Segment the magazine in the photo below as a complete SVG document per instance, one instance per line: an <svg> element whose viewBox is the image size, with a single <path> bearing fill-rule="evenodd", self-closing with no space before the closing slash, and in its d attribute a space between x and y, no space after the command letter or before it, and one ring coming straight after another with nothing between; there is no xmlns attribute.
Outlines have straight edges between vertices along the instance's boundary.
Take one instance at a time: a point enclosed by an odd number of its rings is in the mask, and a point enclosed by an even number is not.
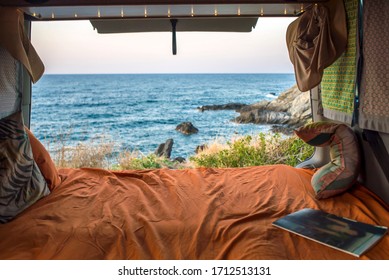
<svg viewBox="0 0 389 280"><path fill-rule="evenodd" d="M356 221L317 210L307 208L288 215L273 222L273 225L312 240L358 257L363 254L385 236L388 228L383 226L376 226Z"/></svg>

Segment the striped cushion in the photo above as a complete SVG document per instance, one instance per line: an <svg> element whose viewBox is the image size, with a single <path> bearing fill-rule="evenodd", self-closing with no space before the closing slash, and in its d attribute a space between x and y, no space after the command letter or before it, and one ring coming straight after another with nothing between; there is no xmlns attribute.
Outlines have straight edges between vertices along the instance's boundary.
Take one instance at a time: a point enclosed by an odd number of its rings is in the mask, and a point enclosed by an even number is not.
<svg viewBox="0 0 389 280"><path fill-rule="evenodd" d="M322 199L331 197L346 191L354 184L359 174L360 162L360 153L357 139L352 129L346 125L327 122L317 122L309 124L298 129L295 132L302 140L311 145L316 146L330 146L330 153L331 161L319 169L312 178L311 182L316 194L316 199Z"/></svg>
<svg viewBox="0 0 389 280"><path fill-rule="evenodd" d="M33 158L31 146L26 133L24 129L21 112L20 111L0 120L0 223L4 223L10 220L18 214L41 198L49 194L49 190L45 180Z"/></svg>

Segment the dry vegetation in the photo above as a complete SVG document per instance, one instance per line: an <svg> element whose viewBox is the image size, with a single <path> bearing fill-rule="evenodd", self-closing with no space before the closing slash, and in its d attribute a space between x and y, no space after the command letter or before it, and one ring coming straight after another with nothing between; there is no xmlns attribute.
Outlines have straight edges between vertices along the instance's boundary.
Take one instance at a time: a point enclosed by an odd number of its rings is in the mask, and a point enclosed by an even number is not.
<svg viewBox="0 0 389 280"><path fill-rule="evenodd" d="M57 167L70 167L74 168L87 167L102 168L115 170L138 169L169 168L179 169L184 168L207 167L241 167L274 164L286 164L294 166L308 158L313 152L313 148L305 143L295 136L288 137L284 137L279 134L267 134L261 133L256 136L241 136L225 142L220 139L216 139L211 143L207 144L205 149L197 154L192 156L184 163L175 162L163 157L158 157L152 153L145 155L138 151L124 151L118 152L114 142L102 139L88 143L81 143L74 147L65 146L65 141L59 141L56 146L56 151L52 156Z"/></svg>

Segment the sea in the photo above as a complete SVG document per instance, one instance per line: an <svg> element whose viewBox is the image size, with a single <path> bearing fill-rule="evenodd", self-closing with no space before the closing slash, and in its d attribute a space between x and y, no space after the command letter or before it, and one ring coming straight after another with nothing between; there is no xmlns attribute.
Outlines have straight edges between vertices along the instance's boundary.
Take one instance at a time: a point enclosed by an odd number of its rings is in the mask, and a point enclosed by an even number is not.
<svg viewBox="0 0 389 280"><path fill-rule="evenodd" d="M57 151L59 146L75 147L79 144L96 145L103 143L113 143L117 152L130 151L145 155L155 152L159 144L173 138L172 158L179 157L187 158L194 154L197 146L215 141L224 142L241 135L253 135L270 130L270 125L240 124L231 121L240 114L232 110L208 111L202 112L197 108L206 105L220 105L230 103L252 104L264 100L272 100L295 84L294 74L79 74L55 75L49 74L42 77L32 88L32 105L31 128L36 137L53 153ZM190 122L200 131L196 134L184 135L174 129L182 122Z"/></svg>

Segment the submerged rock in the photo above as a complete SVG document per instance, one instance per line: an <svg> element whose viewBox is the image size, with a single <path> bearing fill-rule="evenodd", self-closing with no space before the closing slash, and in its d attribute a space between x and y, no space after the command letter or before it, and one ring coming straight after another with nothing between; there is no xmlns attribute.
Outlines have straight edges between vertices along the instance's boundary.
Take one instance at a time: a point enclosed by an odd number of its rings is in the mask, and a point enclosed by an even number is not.
<svg viewBox="0 0 389 280"><path fill-rule="evenodd" d="M184 122L180 124L176 127L176 130L186 135L190 135L193 134L198 133L198 129L190 122Z"/></svg>

